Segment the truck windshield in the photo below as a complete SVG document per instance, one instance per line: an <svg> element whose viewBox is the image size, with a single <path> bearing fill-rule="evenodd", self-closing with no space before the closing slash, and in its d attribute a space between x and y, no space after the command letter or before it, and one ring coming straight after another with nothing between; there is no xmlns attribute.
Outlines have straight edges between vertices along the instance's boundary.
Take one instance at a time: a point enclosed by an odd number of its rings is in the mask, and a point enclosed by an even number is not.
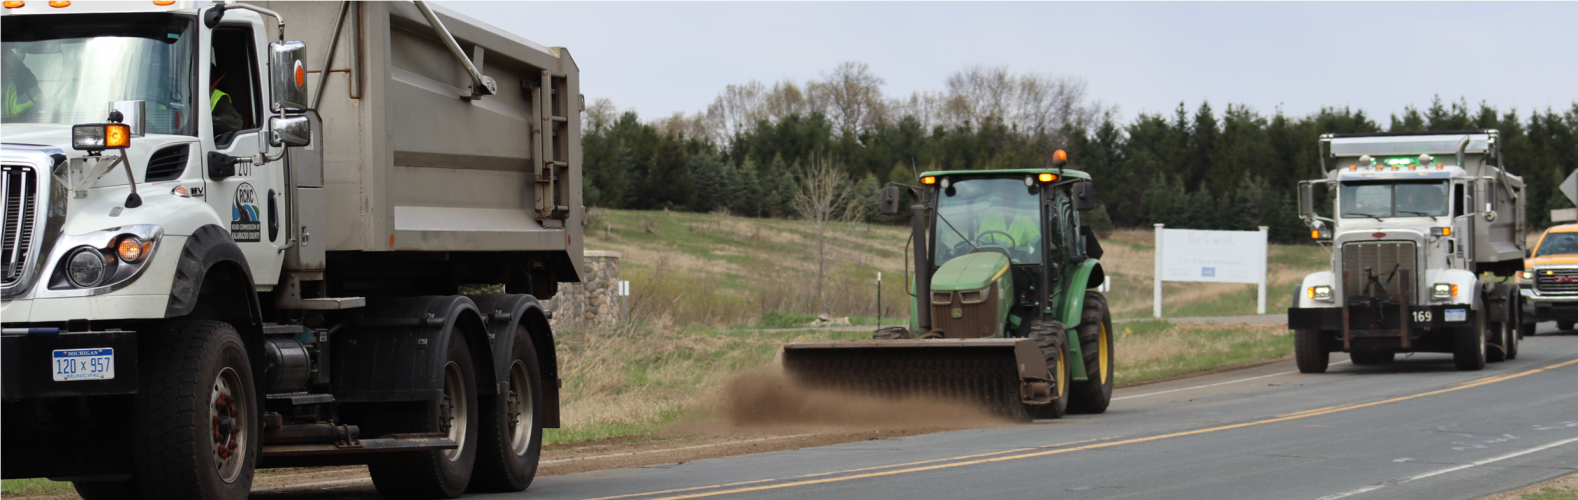
<svg viewBox="0 0 1578 500"><path fill-rule="evenodd" d="M937 206L938 219L934 229L936 236L936 265L941 265L952 259L978 250L999 249L1006 252L1015 264L1040 263L1041 228L1038 204L1040 185L1026 187L1024 178L998 178L994 179L970 179L958 181L941 190Z"/></svg>
<svg viewBox="0 0 1578 500"><path fill-rule="evenodd" d="M90 15L57 16L8 16L4 18L0 55L3 59L3 123L80 124L106 122L110 101L145 100L147 133L195 135L196 113L192 112L194 86L192 80L194 34L190 18L163 14L145 15L124 14L111 16Z"/></svg>
<svg viewBox="0 0 1578 500"><path fill-rule="evenodd" d="M1448 181L1399 181L1395 182L1344 182L1340 189L1341 204L1341 217L1346 218L1419 217L1446 216L1449 212Z"/></svg>
<svg viewBox="0 0 1578 500"><path fill-rule="evenodd" d="M1535 254L1537 256L1572 254L1578 254L1578 233L1549 233L1544 238Z"/></svg>

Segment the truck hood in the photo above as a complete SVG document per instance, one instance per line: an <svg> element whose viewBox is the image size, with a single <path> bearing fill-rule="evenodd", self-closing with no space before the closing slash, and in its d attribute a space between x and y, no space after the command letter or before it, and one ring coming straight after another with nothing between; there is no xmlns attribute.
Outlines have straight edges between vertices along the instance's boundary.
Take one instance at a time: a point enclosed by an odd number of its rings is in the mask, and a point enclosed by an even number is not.
<svg viewBox="0 0 1578 500"><path fill-rule="evenodd" d="M1551 254L1532 258L1525 260L1525 268L1533 268L1538 266L1555 265L1571 265L1578 264L1578 254Z"/></svg>
<svg viewBox="0 0 1578 500"><path fill-rule="evenodd" d="M5 143L56 147L66 151L72 151L71 144L71 125L36 123L7 123L0 129L0 133Z"/></svg>
<svg viewBox="0 0 1578 500"><path fill-rule="evenodd" d="M937 291L958 291L983 289L1005 275L1010 262L1007 256L996 252L976 252L950 260L940 267L933 276L931 288Z"/></svg>

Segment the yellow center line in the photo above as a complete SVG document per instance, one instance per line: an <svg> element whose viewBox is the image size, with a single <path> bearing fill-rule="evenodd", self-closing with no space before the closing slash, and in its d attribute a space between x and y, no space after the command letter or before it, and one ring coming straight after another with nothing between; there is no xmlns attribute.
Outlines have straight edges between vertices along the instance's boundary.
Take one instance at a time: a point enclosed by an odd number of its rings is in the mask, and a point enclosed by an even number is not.
<svg viewBox="0 0 1578 500"><path fill-rule="evenodd" d="M794 476L786 479L806 478L890 468L973 458L1051 448L1111 439L1113 437L1107 437L1048 445L1007 450L977 454L879 466ZM611 500L625 498L673 493L743 485L764 483L785 480L785 478L765 479L677 489L593 498L588 500Z"/></svg>
<svg viewBox="0 0 1578 500"><path fill-rule="evenodd" d="M952 462L927 466L818 479L663 497L656 500L675 500L715 496L829 483L974 465L1054 455L1072 452L1112 447L1256 426L1324 415L1398 402L1447 393L1513 379L1562 367L1578 364L1578 358L1544 367L1516 373L1488 377L1471 381L1443 389L1367 403L1335 406L1286 414L1262 420L1118 441L1111 441L1069 448L1063 448L1016 455ZM958 457L954 460L1022 451L1021 450ZM869 468L819 474L826 475L870 470ZM668 492L653 492L628 496L640 496L662 494ZM691 488L690 490L732 486L728 484L708 487ZM739 485L772 481L765 480L734 484ZM684 490L669 490L675 492Z"/></svg>

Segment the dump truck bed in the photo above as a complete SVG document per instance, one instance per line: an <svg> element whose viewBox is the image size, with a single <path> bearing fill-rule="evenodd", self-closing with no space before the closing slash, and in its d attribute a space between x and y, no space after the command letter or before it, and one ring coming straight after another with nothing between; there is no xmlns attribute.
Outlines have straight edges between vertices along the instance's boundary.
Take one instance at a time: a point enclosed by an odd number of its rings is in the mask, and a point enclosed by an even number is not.
<svg viewBox="0 0 1578 500"><path fill-rule="evenodd" d="M482 48L480 71L498 82L498 93L471 100L462 98L472 84L468 72L413 3L352 2L325 81L323 66L342 6L339 2L256 2L281 13L287 22L285 38L307 42L309 92L322 94L317 110L324 125L312 144L321 154L321 169L303 161L298 173L298 185L325 187L326 232L322 235L329 251L523 251L563 253L567 269L576 269L582 252L581 151L579 142L581 102L578 67L566 49L543 46L433 4L431 8L472 60Z"/></svg>

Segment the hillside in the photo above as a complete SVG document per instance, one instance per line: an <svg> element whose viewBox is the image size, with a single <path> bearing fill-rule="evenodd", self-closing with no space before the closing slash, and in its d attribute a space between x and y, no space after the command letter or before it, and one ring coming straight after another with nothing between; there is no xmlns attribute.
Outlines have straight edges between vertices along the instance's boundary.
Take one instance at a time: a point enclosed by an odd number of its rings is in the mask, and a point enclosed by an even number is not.
<svg viewBox="0 0 1578 500"><path fill-rule="evenodd" d="M905 276L907 227L843 222L828 226L827 280L818 303L815 280L817 264L814 225L798 220L762 219L685 212L594 209L587 222L587 249L623 251L623 278L632 282L631 314L639 321L680 326L758 325L771 311L868 317L876 316L876 273L883 272L883 317L906 317L908 312ZM1109 299L1115 319L1151 317L1154 235L1149 229L1124 229L1101 239L1106 254L1101 259L1113 284ZM1251 285L1202 283L1168 283L1164 285L1164 315L1169 317L1246 315L1255 314L1255 287ZM1307 274L1327 266L1328 251L1316 245L1273 245L1270 250L1267 313L1279 313L1291 305L1291 289Z"/></svg>

